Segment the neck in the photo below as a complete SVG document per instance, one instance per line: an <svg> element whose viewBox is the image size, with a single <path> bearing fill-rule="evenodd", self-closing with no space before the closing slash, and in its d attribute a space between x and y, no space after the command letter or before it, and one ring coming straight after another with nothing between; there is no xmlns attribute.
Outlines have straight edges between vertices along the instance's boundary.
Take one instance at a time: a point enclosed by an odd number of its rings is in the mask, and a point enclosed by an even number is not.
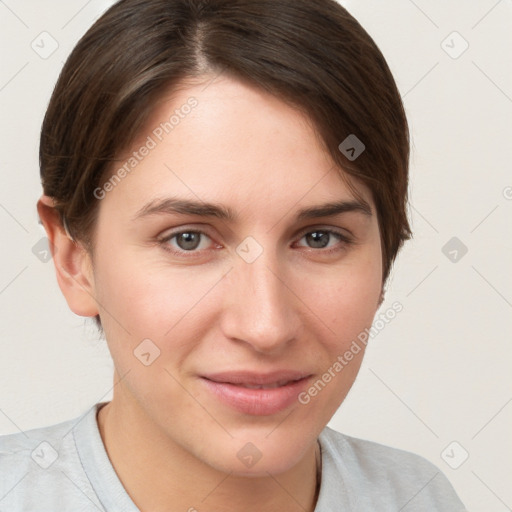
<svg viewBox="0 0 512 512"><path fill-rule="evenodd" d="M115 395L113 400L98 412L98 423L100 434L113 467L132 500L141 512L161 512L214 510L218 512L243 510L247 512L285 510L289 512L313 512L318 496L317 474L319 459L318 443L314 444L298 464L289 470L279 474L260 477L248 477L219 471L204 463L171 439L134 403L120 403Z"/></svg>

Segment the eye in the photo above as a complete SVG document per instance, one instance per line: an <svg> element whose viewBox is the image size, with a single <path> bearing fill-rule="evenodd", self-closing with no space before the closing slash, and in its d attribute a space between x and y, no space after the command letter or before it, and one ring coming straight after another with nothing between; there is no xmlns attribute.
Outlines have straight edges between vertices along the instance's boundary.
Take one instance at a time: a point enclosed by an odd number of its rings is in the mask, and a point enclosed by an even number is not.
<svg viewBox="0 0 512 512"><path fill-rule="evenodd" d="M351 238L340 232L330 229L315 229L304 233L300 239L301 240L305 240L309 248L314 249L328 249L323 252L332 252L343 249L347 245L353 242Z"/></svg>
<svg viewBox="0 0 512 512"><path fill-rule="evenodd" d="M212 241L210 237L203 231L189 229L170 233L158 240L162 247L167 251L178 256L198 256L204 251L211 249ZM304 231L298 241L304 240L307 245L298 244L299 247L305 247L322 254L327 254L343 250L348 245L354 242L347 234L331 229L324 228L312 229L310 227L309 231Z"/></svg>
<svg viewBox="0 0 512 512"><path fill-rule="evenodd" d="M208 243L205 243L205 240L211 240L209 236L204 232L193 230L186 230L188 231L183 231L171 233L160 239L160 243L164 246L165 249L177 254L182 254L185 252L194 253L208 248Z"/></svg>

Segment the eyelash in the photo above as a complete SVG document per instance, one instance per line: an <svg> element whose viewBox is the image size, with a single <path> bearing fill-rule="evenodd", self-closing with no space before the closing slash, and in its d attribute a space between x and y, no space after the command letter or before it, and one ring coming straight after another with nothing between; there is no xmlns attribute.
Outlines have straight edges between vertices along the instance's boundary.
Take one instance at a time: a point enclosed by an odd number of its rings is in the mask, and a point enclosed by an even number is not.
<svg viewBox="0 0 512 512"><path fill-rule="evenodd" d="M328 228L307 228L309 229L300 233L298 240L301 240L305 235L317 232L321 232L326 234L333 235L339 239L341 243L341 247L338 243L335 247L329 249L313 248L305 248L321 254L326 255L338 252L342 250L347 246L354 244L355 242L351 237L339 231ZM211 238L206 232L194 229L181 229L183 230L173 232L158 240L158 241L164 249L174 255L187 258L192 258L200 256L203 251L193 250L188 251L171 249L168 242L182 234L189 233L203 235L211 239Z"/></svg>

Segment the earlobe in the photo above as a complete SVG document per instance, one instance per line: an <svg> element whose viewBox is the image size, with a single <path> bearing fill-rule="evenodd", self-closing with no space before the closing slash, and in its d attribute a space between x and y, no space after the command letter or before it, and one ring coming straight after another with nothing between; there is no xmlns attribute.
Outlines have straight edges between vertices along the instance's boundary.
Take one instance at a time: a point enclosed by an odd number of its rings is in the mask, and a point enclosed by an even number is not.
<svg viewBox="0 0 512 512"><path fill-rule="evenodd" d="M95 296L93 272L90 255L81 243L73 240L61 222L59 213L56 209L53 199L43 194L37 204L38 213L47 235L55 267L58 284L71 310L77 315L91 317L99 313Z"/></svg>

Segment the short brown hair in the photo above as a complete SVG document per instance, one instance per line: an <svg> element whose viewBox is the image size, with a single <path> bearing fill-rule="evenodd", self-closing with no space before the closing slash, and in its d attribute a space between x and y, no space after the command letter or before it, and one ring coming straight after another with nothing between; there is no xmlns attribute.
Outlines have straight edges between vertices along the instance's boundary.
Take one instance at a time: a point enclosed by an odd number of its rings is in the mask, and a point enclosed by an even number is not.
<svg viewBox="0 0 512 512"><path fill-rule="evenodd" d="M148 119L161 95L184 80L210 73L225 72L233 77L260 87L303 111L312 121L320 140L334 161L345 173L358 179L369 187L376 207L381 235L384 284L400 247L411 234L406 212L408 183L409 135L407 120L399 92L385 59L373 40L355 19L335 0L121 0L110 8L82 37L65 63L54 90L42 126L40 148L40 169L44 193L53 198L62 220L75 240L81 240L90 251L98 200L93 192L100 184L121 151L132 143ZM350 135L355 135L366 147L356 161L349 158L338 147Z"/></svg>

